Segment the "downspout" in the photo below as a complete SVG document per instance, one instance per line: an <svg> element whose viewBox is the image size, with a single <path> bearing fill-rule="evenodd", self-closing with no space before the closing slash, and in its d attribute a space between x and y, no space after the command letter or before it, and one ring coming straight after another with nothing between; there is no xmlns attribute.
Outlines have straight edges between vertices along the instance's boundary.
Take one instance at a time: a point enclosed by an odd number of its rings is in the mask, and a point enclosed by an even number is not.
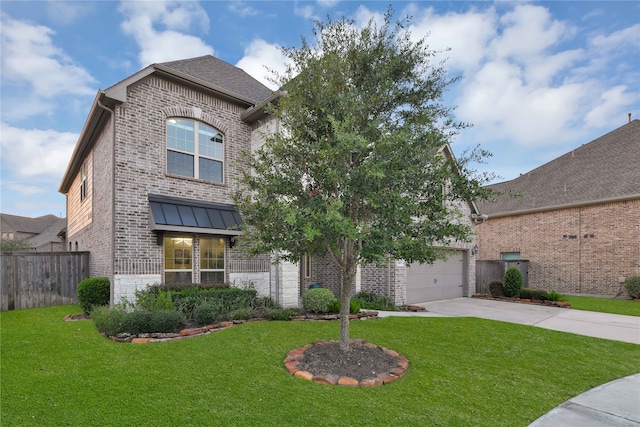
<svg viewBox="0 0 640 427"><path fill-rule="evenodd" d="M98 106L109 112L111 117L112 137L112 171L111 176L112 180L111 185L111 228L111 295L111 304L114 305L115 256L116 251L115 248L115 204L115 171L116 157L115 153L116 149L116 136L115 115L115 111L102 104L102 103L99 97L97 101ZM103 96L104 92L102 92Z"/></svg>
<svg viewBox="0 0 640 427"><path fill-rule="evenodd" d="M391 260L388 261L388 266L387 270L388 274L387 288L387 295L390 300L391 298Z"/></svg>

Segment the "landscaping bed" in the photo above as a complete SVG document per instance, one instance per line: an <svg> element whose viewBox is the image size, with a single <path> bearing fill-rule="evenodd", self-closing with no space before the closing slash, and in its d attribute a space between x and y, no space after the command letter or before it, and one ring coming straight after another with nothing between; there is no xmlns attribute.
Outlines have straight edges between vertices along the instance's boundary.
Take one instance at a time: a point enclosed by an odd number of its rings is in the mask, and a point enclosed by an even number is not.
<svg viewBox="0 0 640 427"><path fill-rule="evenodd" d="M549 306L554 306L562 308L571 308L571 304L567 301L560 301L538 300L524 298L512 297L496 297L484 294L475 294L471 297L476 298L517 303L529 304Z"/></svg>

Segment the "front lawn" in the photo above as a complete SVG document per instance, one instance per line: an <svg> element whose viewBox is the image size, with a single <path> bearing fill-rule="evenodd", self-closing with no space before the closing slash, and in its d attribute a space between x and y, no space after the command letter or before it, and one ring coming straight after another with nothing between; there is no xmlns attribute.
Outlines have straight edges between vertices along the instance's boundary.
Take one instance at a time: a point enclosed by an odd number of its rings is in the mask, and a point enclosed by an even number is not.
<svg viewBox="0 0 640 427"><path fill-rule="evenodd" d="M322 385L296 378L286 372L282 362L288 351L319 339L336 339L339 322L267 322L246 324L205 336L167 343L141 344L116 343L100 336L91 321L62 322L63 315L80 313L78 306L63 306L1 313L1 425L74 426L156 426L160 425L271 426L402 425L457 426L524 426L569 398L598 385L640 371L639 346L520 325L472 318L393 317L351 323L352 336L398 351L410 360L408 374L389 385L367 389Z"/></svg>
<svg viewBox="0 0 640 427"><path fill-rule="evenodd" d="M620 299L595 297L577 296L565 295L565 299L571 304L571 308L581 310L636 316L640 316L640 302L628 299Z"/></svg>

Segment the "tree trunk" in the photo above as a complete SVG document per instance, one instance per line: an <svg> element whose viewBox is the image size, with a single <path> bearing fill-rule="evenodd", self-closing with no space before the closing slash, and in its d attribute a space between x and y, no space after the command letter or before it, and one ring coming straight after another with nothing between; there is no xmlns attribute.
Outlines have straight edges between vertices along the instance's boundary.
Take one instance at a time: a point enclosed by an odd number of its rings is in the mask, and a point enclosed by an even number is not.
<svg viewBox="0 0 640 427"><path fill-rule="evenodd" d="M357 259L354 255L354 250L353 243L349 242L346 243L343 258L344 262L342 265L342 282L340 300L340 327L339 342L341 350L345 351L349 351L350 302L353 285L353 281L355 277L355 273L357 266Z"/></svg>

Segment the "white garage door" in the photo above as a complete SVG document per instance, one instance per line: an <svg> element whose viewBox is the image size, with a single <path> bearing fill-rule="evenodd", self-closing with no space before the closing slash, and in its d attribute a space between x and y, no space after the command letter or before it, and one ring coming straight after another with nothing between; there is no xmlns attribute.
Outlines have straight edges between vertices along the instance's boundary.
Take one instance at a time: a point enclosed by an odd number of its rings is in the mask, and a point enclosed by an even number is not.
<svg viewBox="0 0 640 427"><path fill-rule="evenodd" d="M458 251L451 254L447 260L438 260L432 265L413 263L407 270L407 304L453 298L462 297L464 290L463 286L464 282L464 255L462 251Z"/></svg>

